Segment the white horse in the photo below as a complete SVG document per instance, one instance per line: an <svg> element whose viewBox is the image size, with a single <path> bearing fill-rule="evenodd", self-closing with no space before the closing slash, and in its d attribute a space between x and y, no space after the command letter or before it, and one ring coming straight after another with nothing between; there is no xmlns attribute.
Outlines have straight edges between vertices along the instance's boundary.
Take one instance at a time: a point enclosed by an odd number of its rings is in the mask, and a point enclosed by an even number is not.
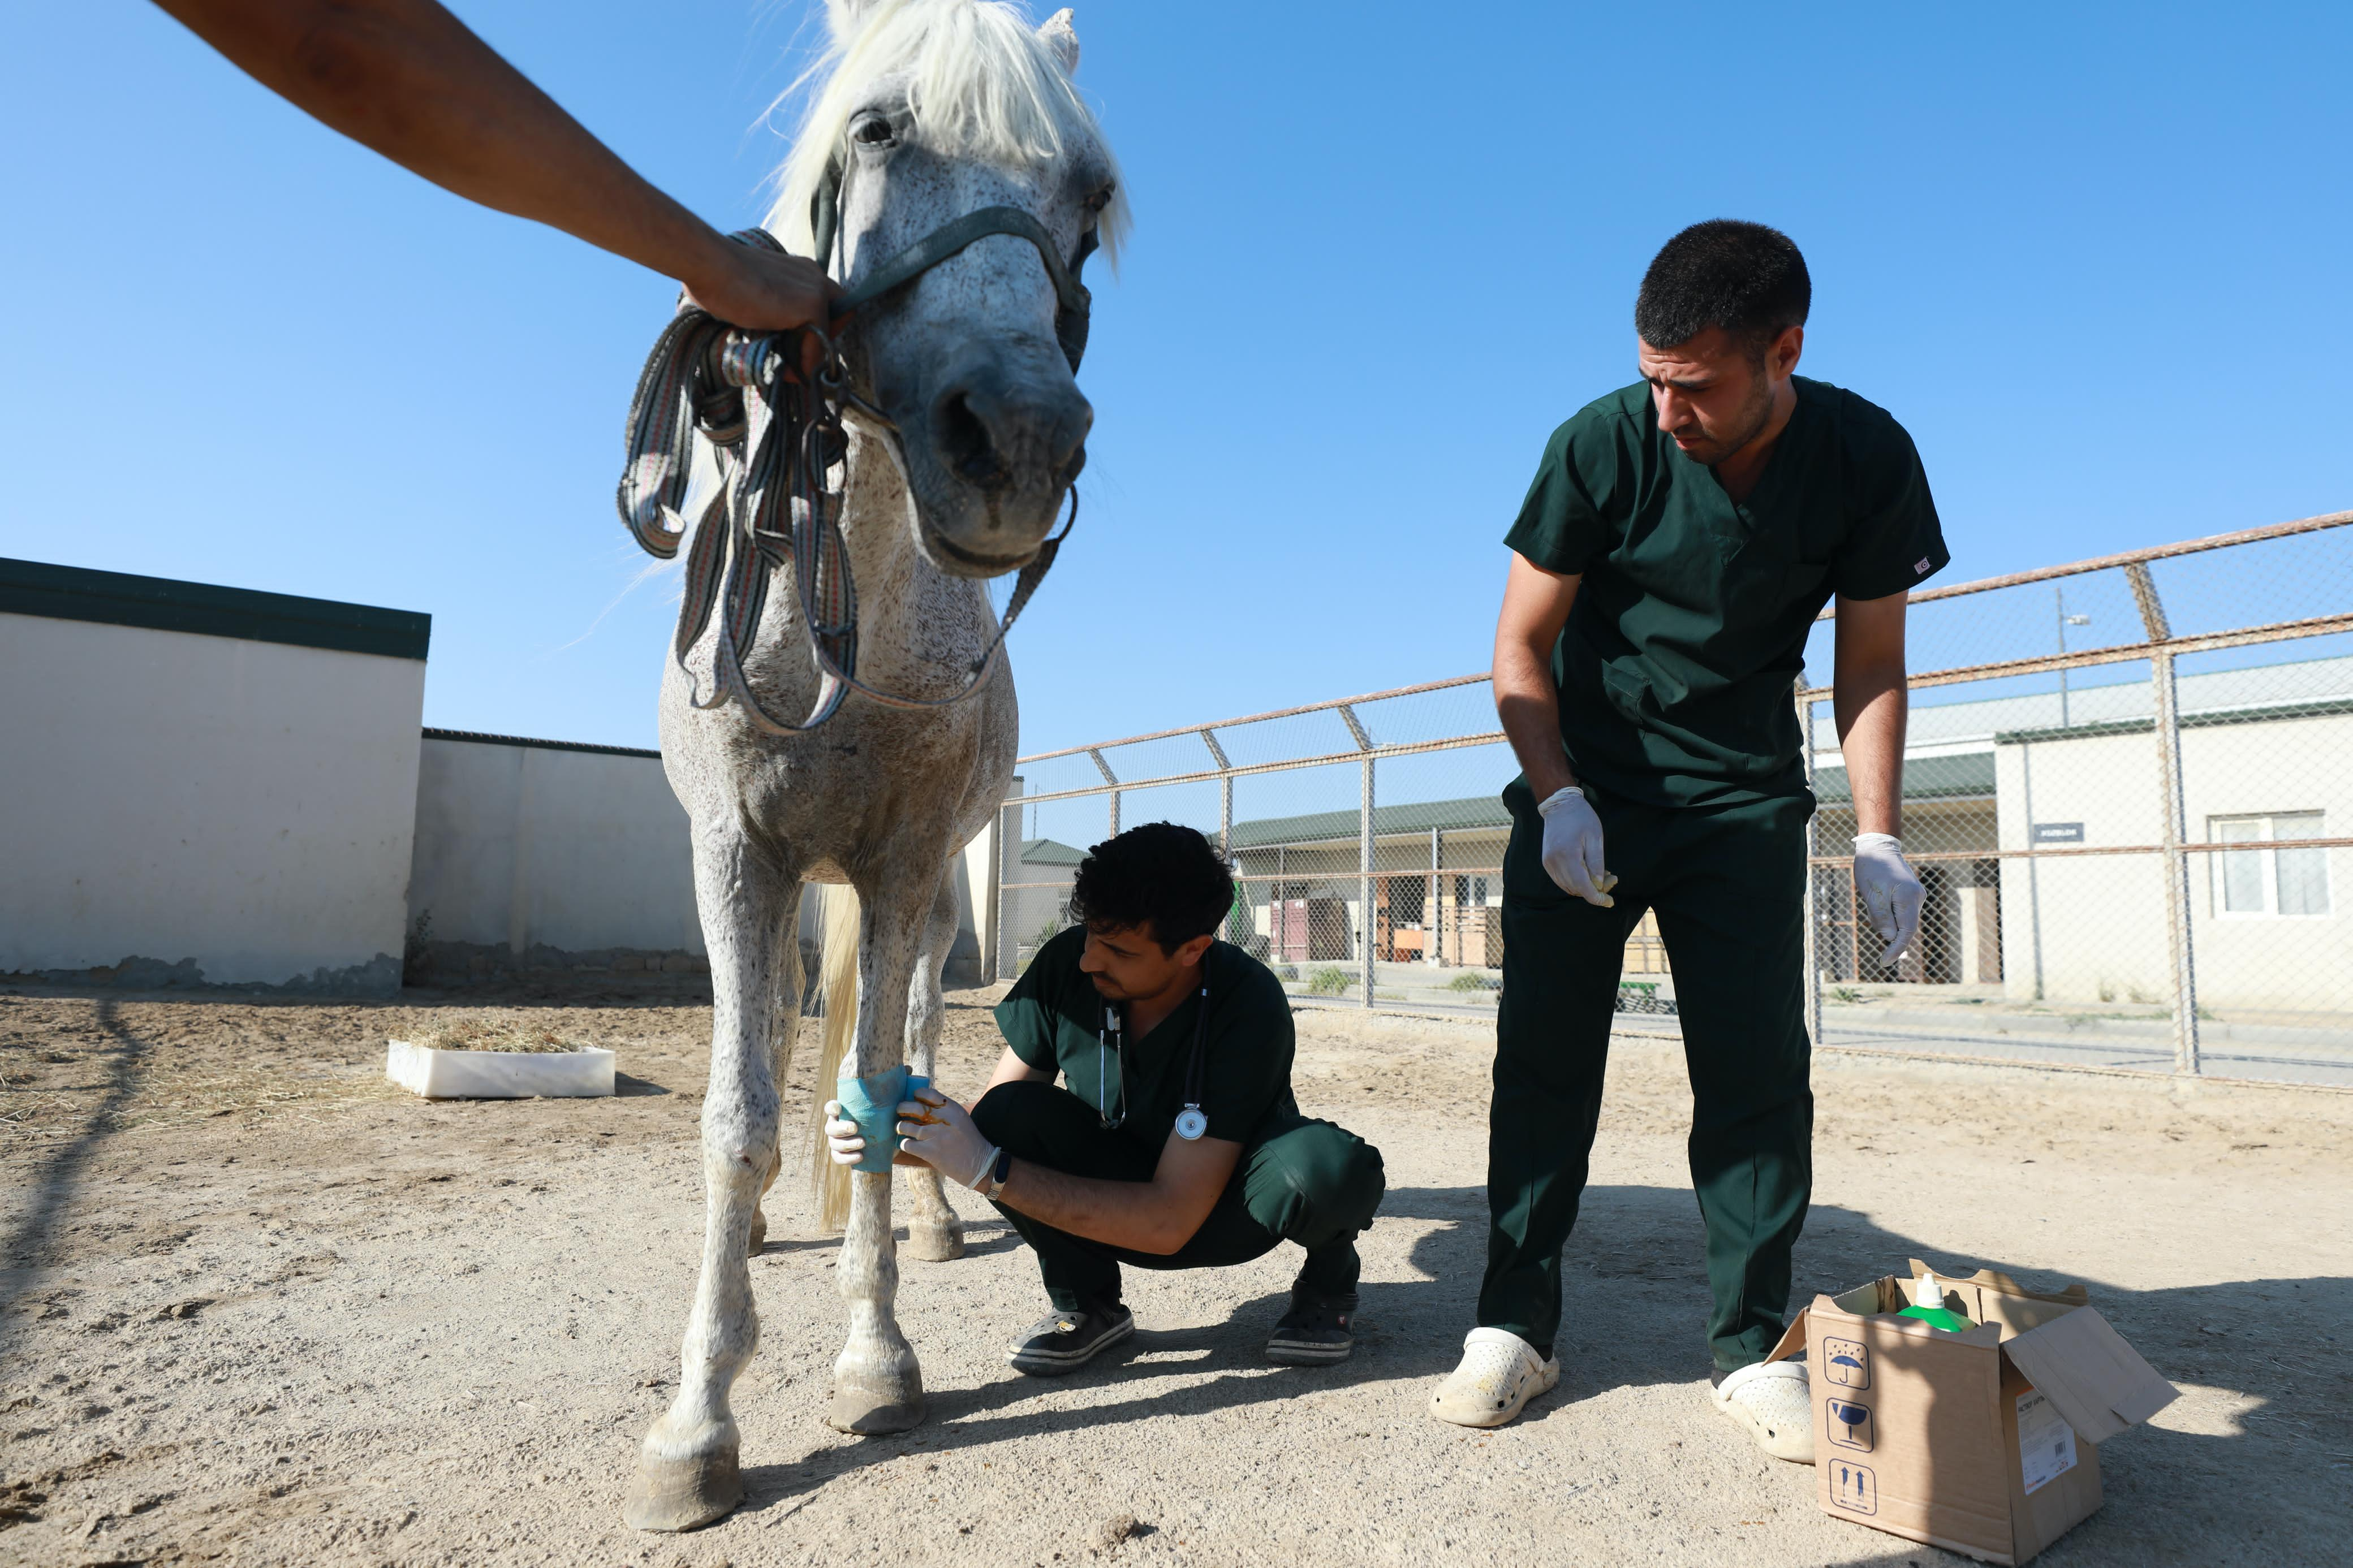
<svg viewBox="0 0 2353 1568"><path fill-rule="evenodd" d="M832 61L786 165L770 226L793 252L812 254L815 197L839 204L838 275L849 286L961 215L1000 205L1032 214L1044 231L1035 242L1002 231L976 241L862 311L842 342L851 385L897 427L852 413L842 483L842 530L862 609L857 677L892 693L938 700L963 689L996 633L985 583L1035 558L1077 474L1092 416L1056 331L1071 325L1039 250L1082 258L1092 233L1112 241L1124 221L1113 159L1070 79L1079 51L1067 10L1036 29L1007 5L978 0L828 0ZM797 734L764 730L737 703L698 708L692 697L711 690L714 627L665 679L659 712L664 768L691 818L697 894L714 987L714 1033L702 1133L707 1203L705 1244L675 1401L647 1435L624 1513L639 1529L684 1530L721 1518L743 1499L730 1385L755 1349L758 1327L745 1258L766 1231L759 1203L780 1166L779 1093L799 1014L798 908L804 882L828 884L828 1056L848 1049L860 1077L905 1062L928 1074L942 1022L941 973L957 924L950 860L987 822L1008 791L1018 727L1013 679L1001 658L967 701L923 710L895 710L852 692L830 720ZM852 1433L903 1431L924 1415L918 1360L896 1322L891 1175L846 1173L848 1224L837 1279L850 1312L827 1419ZM769 713L807 713L820 685L786 566L742 668ZM934 1172L912 1170L911 1248L921 1258L955 1258L963 1242ZM832 938L855 923L855 1040L846 1041L849 943ZM821 1063L813 1099L829 1097L837 1060Z"/></svg>

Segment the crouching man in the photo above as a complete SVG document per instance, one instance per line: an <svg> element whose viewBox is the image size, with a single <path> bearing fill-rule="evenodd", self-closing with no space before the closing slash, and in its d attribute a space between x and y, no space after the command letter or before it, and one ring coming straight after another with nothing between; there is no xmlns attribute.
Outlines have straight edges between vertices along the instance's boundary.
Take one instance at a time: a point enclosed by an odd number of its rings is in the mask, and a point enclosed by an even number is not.
<svg viewBox="0 0 2353 1568"><path fill-rule="evenodd" d="M1051 1310L1010 1347L1010 1365L1032 1376L1066 1374L1133 1333L1134 1319L1122 1299L1121 1266L1184 1270L1245 1263L1290 1240L1306 1251L1286 1310L1265 1345L1269 1360L1298 1365L1339 1362L1349 1355L1360 1266L1353 1238L1369 1225L1386 1187L1379 1152L1353 1133L1300 1114L1290 1084L1295 1041L1288 1001L1276 976L1250 954L1214 937L1235 901L1229 867L1198 830L1155 822L1095 845L1078 869L1071 900L1074 927L1050 940L995 1012L1008 1047L982 1098L968 1110L929 1091L900 1108L901 1163L920 1159L991 1200L1036 1252ZM853 1162L864 1146L855 1126L828 1106L834 1158Z"/></svg>

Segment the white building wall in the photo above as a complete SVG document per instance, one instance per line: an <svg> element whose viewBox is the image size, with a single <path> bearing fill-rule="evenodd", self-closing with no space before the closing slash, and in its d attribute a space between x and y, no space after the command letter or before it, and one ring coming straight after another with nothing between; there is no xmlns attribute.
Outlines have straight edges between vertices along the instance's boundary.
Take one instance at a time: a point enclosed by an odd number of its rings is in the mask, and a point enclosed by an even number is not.
<svg viewBox="0 0 2353 1568"><path fill-rule="evenodd" d="M267 984L339 991L389 991L398 984L417 786L424 661L44 616L0 614L0 973L57 972L129 984Z"/></svg>
<svg viewBox="0 0 2353 1568"><path fill-rule="evenodd" d="M2163 857L2141 855L2004 858L2001 880L2005 990L2012 997L2070 1002L2171 1000ZM2328 913L2320 916L2232 915L2219 910L2211 857L2192 857L2190 867L2193 952L2200 1004L2247 1008L2343 1010L2353 998L2353 920L2348 850L2330 849ZM2327 835L2353 833L2353 775L2336 760L2353 755L2353 715L2195 726L2182 731L2184 802L2190 841L2202 841L2214 816L2322 811ZM2139 732L2035 741L1996 747L2000 843L2005 850L2031 847L2031 824L2083 823L2083 847L2157 844L2163 837L2156 734Z"/></svg>
<svg viewBox="0 0 2353 1568"><path fill-rule="evenodd" d="M2190 860L2194 963L2200 1004L2242 1009L2353 1012L2353 850L2326 849L2328 909L2322 916L2225 913L2216 881L2220 856L2195 856ZM2353 837L2353 715L2337 714L2187 730L2183 733L2185 798L2190 838L2205 842L2213 817L2314 812L2325 814L2318 836Z"/></svg>

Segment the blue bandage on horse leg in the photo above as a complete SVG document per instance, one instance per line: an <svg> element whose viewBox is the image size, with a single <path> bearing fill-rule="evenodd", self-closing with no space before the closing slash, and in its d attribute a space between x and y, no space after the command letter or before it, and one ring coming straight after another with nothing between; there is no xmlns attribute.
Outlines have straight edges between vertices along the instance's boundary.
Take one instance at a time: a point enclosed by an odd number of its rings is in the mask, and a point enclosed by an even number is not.
<svg viewBox="0 0 2353 1568"><path fill-rule="evenodd" d="M911 1076L904 1064L862 1078L847 1078L838 1080L837 1094L845 1119L856 1122L865 1141L865 1150L852 1169L871 1173L888 1172L899 1143L896 1129L898 1105L906 1098Z"/></svg>

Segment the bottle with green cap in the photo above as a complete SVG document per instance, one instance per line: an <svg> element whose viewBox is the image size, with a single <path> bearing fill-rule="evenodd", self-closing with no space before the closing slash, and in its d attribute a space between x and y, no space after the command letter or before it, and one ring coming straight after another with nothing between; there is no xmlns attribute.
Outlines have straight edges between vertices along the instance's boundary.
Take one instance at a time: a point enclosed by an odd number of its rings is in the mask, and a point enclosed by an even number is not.
<svg viewBox="0 0 2353 1568"><path fill-rule="evenodd" d="M1966 1315L1946 1305L1942 1288L1932 1275L1923 1273L1915 1282L1914 1304L1900 1310L1896 1315L1923 1321L1935 1328L1947 1331L1961 1332L1976 1326Z"/></svg>

